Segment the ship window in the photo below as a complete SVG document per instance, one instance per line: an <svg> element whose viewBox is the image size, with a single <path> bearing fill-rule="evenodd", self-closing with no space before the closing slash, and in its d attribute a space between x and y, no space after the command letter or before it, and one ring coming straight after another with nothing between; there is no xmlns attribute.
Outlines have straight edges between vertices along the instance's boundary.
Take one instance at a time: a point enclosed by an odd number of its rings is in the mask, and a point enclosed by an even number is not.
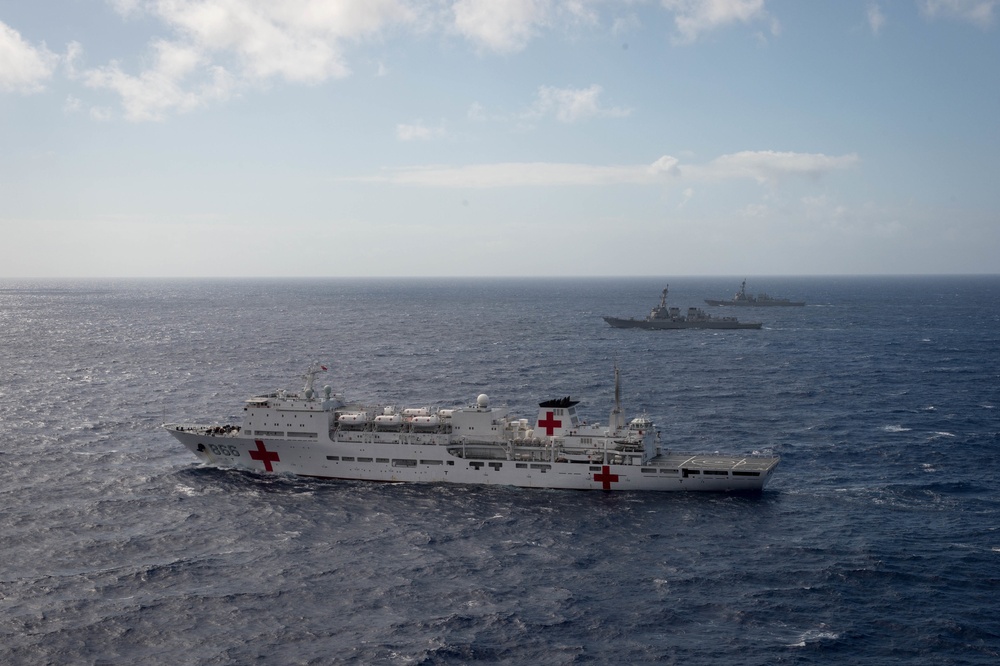
<svg viewBox="0 0 1000 666"><path fill-rule="evenodd" d="M677 473L677 469L662 469L661 468L660 473L671 474L675 474Z"/></svg>
<svg viewBox="0 0 1000 666"><path fill-rule="evenodd" d="M516 463L516 468L519 469L525 469L529 466L525 463Z"/></svg>
<svg viewBox="0 0 1000 666"><path fill-rule="evenodd" d="M387 464L391 461L387 458L376 458L376 462L379 463L383 463Z"/></svg>
<svg viewBox="0 0 1000 666"><path fill-rule="evenodd" d="M543 472L548 470L551 469L551 465L545 464L531 464L530 467L532 469L537 469L543 471Z"/></svg>
<svg viewBox="0 0 1000 666"><path fill-rule="evenodd" d="M354 461L354 457L343 456L342 461L347 461L352 462Z"/></svg>
<svg viewBox="0 0 1000 666"><path fill-rule="evenodd" d="M447 460L447 465L452 466L455 464L454 461L449 460L448 462Z"/></svg>
<svg viewBox="0 0 1000 666"><path fill-rule="evenodd" d="M339 456L329 456L330 455L326 456L327 461L328 460L335 461L339 460Z"/></svg>
<svg viewBox="0 0 1000 666"><path fill-rule="evenodd" d="M760 474L759 472L741 471L733 471L733 476L759 476Z"/></svg>
<svg viewBox="0 0 1000 666"><path fill-rule="evenodd" d="M599 472L602 471L602 467L600 466L590 466L590 471L595 471Z"/></svg>
<svg viewBox="0 0 1000 666"><path fill-rule="evenodd" d="M644 473L650 473L654 474L658 471L657 470L656 468L641 468L641 472Z"/></svg>
<svg viewBox="0 0 1000 666"><path fill-rule="evenodd" d="M480 462L476 462L474 461L469 463L469 466L477 470L481 469L484 463Z"/></svg>
<svg viewBox="0 0 1000 666"><path fill-rule="evenodd" d="M711 475L728 476L728 472L720 470L706 470L702 473L706 475Z"/></svg>
<svg viewBox="0 0 1000 666"><path fill-rule="evenodd" d="M416 459L393 459L391 464L395 467L416 467L417 463Z"/></svg>
<svg viewBox="0 0 1000 666"><path fill-rule="evenodd" d="M497 462L492 462L488 463L488 465L495 470L499 470L502 467L503 463Z"/></svg>
<svg viewBox="0 0 1000 666"><path fill-rule="evenodd" d="M421 460L420 463L426 465L439 465L443 464L443 461L439 460Z"/></svg>
<svg viewBox="0 0 1000 666"><path fill-rule="evenodd" d="M289 432L288 435L289 437L304 438L308 438L317 439L317 433L301 432Z"/></svg>
<svg viewBox="0 0 1000 666"><path fill-rule="evenodd" d="M688 477L690 475L695 475L700 474L700 470L696 470L682 469L682 474L684 477Z"/></svg>
<svg viewBox="0 0 1000 666"><path fill-rule="evenodd" d="M373 462L373 459L369 457L358 457L356 462L365 462L369 463Z"/></svg>

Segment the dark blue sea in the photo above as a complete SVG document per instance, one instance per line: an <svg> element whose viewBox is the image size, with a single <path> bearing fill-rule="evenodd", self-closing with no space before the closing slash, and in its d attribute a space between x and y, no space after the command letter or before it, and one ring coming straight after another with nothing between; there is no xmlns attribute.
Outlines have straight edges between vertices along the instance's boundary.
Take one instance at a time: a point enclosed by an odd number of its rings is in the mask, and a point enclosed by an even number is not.
<svg viewBox="0 0 1000 666"><path fill-rule="evenodd" d="M725 310L764 325L760 331L651 331L610 329L600 316L645 316L669 281L671 304L683 308L735 293L743 276L723 278L504 280L0 280L0 538L0 664L460 664L998 664L1000 654L1000 277L751 278L747 290L808 301L807 307ZM415 406L456 407L483 393L531 419L539 401L571 394L585 419L606 422L613 402L613 366L620 366L625 410L653 417L671 449L779 453L783 460L762 496L561 491L308 480L203 467L158 426L167 420L232 422L249 395L302 385L301 374L316 360L331 368L318 381L359 400Z"/></svg>

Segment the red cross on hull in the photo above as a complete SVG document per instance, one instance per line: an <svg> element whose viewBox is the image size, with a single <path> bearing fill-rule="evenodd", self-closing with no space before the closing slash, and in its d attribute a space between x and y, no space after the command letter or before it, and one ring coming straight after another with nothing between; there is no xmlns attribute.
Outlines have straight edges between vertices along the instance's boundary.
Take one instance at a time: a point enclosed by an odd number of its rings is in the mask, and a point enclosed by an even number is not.
<svg viewBox="0 0 1000 666"><path fill-rule="evenodd" d="M264 464L266 471L273 472L272 462L278 462L280 461L278 453L274 451L268 451L265 446L264 442L261 440L254 440L257 447L257 451L251 450L249 453L251 459L262 461Z"/></svg>
<svg viewBox="0 0 1000 666"><path fill-rule="evenodd" d="M608 465L604 465L601 472L594 474L594 481L603 482L603 490L611 490L611 483L617 483L619 480L619 474L610 474L610 468Z"/></svg>
<svg viewBox="0 0 1000 666"><path fill-rule="evenodd" d="M538 419L538 426L546 429L546 436L553 436L555 428L560 428L562 425L562 421L554 418L554 411L548 411L544 419Z"/></svg>

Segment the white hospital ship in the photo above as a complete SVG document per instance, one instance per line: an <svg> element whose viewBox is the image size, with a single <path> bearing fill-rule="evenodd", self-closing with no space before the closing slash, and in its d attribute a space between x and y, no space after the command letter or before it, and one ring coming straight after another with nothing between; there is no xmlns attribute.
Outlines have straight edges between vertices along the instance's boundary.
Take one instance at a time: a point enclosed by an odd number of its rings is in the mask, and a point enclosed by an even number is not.
<svg viewBox="0 0 1000 666"><path fill-rule="evenodd" d="M539 488L595 490L761 492L779 463L779 456L673 452L663 447L653 422L643 415L626 421L621 405L618 373L615 369L615 397L608 424L589 424L578 418L577 402L567 397L541 402L535 421L513 417L505 406L492 406L487 395L480 395L471 405L450 409L364 405L352 403L326 385L319 394L313 388L317 374L327 369L316 365L305 374L302 392L279 391L246 399L244 422L239 425L169 423L162 426L206 464L319 478L396 482L483 484Z"/></svg>

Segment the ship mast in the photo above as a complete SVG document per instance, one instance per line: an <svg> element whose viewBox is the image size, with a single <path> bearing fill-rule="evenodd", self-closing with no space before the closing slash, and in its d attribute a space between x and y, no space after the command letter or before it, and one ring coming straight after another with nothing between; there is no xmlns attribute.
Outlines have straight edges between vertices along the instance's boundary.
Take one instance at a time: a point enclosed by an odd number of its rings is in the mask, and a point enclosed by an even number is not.
<svg viewBox="0 0 1000 666"><path fill-rule="evenodd" d="M609 419L609 429L614 432L624 427L625 421L623 411L621 406L620 385L620 372L616 362L614 366L615 387L614 396L614 407L611 412Z"/></svg>
<svg viewBox="0 0 1000 666"><path fill-rule="evenodd" d="M303 391L309 398L313 393L313 387L315 380L315 378L318 373L327 371L327 367L320 364L315 365L310 367L303 376L305 383Z"/></svg>

